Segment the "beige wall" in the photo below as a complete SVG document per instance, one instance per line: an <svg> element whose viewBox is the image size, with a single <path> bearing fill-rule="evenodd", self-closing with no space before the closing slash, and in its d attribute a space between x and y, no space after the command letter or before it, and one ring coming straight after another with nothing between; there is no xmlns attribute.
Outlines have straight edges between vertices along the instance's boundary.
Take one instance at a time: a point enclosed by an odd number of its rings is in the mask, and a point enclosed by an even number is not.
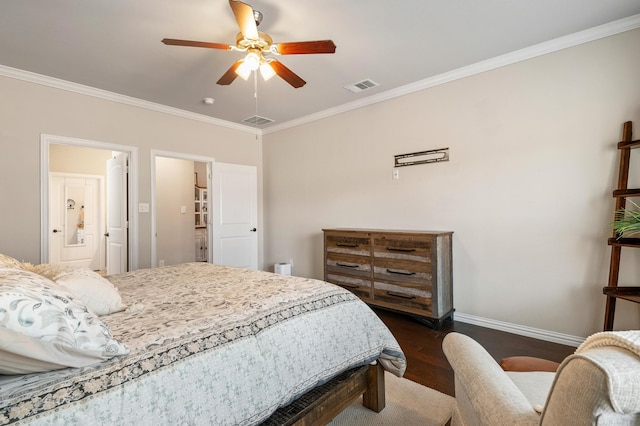
<svg viewBox="0 0 640 426"><path fill-rule="evenodd" d="M165 265L173 265L181 263L195 261L194 176L194 161L162 157L156 157L156 184L155 188L156 198L157 264L162 260ZM182 206L186 207L186 212L182 213Z"/></svg>
<svg viewBox="0 0 640 426"><path fill-rule="evenodd" d="M0 105L0 146L3 154L0 159L0 253L6 253L22 260L36 263L40 261L40 134L47 134L138 147L138 165L139 175L138 190L139 202L150 203L151 184L150 179L150 151L154 149L210 157L222 162L258 166L258 195L259 219L262 211L262 156L261 141L255 134L96 98L6 77L0 77L0 91L2 98ZM151 263L151 222L149 213L139 213L139 267L148 267Z"/></svg>
<svg viewBox="0 0 640 426"><path fill-rule="evenodd" d="M49 170L52 172L57 172L87 174L106 176L106 161L111 158L111 151L107 150L58 144L51 144L49 148Z"/></svg>
<svg viewBox="0 0 640 426"><path fill-rule="evenodd" d="M204 188L207 188L207 164L203 162L194 162L194 170L196 174L197 172L197 183L196 181L197 186Z"/></svg>
<svg viewBox="0 0 640 426"><path fill-rule="evenodd" d="M564 334L583 337L602 329L605 300L601 290L607 281L609 248L606 243L614 204L611 193L615 183L618 161L616 145L624 121L631 120L640 129L640 54L640 29L578 46L297 127L264 136L266 265L292 258L294 275L323 278L323 256L322 227L363 227L454 231L454 301L458 313ZM399 168L400 180L392 180L394 155L445 147L450 148L450 161ZM640 305L619 301L616 328L639 327ZM623 257L623 281L639 284L640 253L627 251ZM635 160L634 182L640 187L640 157Z"/></svg>

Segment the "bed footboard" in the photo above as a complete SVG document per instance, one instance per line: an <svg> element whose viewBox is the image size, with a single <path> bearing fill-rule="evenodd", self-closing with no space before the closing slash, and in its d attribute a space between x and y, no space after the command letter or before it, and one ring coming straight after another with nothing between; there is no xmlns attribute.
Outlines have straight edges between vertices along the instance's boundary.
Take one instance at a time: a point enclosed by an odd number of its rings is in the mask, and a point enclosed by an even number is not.
<svg viewBox="0 0 640 426"><path fill-rule="evenodd" d="M263 425L294 425L298 426L325 425L362 395L364 406L376 412L380 412L385 406L384 370L380 364L359 367L348 371L338 376L325 384L311 390L292 403L276 411Z"/></svg>

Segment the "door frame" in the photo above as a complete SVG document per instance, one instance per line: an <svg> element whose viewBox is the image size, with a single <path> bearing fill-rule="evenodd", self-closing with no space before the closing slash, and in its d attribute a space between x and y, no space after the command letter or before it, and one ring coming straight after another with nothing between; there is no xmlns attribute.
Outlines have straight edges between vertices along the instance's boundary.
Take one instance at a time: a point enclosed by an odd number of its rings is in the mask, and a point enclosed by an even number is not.
<svg viewBox="0 0 640 426"><path fill-rule="evenodd" d="M136 270L138 266L139 246L139 238L138 217L136 209L138 202L138 148L136 147L97 141L46 134L40 134L40 175L41 197L41 250L40 257L41 263L47 263L49 259L49 169L49 145L55 144L94 148L126 153L129 157L127 193L128 223L129 236L128 240L129 248L129 270Z"/></svg>
<svg viewBox="0 0 640 426"><path fill-rule="evenodd" d="M151 169L151 253L151 268L157 267L157 246L156 189L156 157L160 157L187 160L197 162L206 163L207 167L207 176L206 180L209 191L213 185L212 174L213 176L213 166L216 160L212 157L208 157L168 151L158 150L151 150L150 155L151 159L150 163ZM208 214L207 233L207 240L212 242L212 215L214 211L209 204ZM213 263L213 250L207 250L207 263ZM208 203L212 202L210 195Z"/></svg>

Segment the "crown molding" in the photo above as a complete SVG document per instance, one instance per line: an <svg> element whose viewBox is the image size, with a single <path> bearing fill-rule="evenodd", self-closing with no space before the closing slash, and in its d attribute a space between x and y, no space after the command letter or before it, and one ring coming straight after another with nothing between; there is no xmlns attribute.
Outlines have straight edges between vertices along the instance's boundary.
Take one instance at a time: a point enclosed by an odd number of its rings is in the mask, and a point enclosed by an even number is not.
<svg viewBox="0 0 640 426"><path fill-rule="evenodd" d="M6 66L0 64L0 76L3 76L58 89L128 105L193 120L254 134L261 135L261 130L255 128L211 117L164 105L88 86L71 82L64 80Z"/></svg>
<svg viewBox="0 0 640 426"><path fill-rule="evenodd" d="M502 55L409 84L355 101L266 128L262 130L263 135L273 133L371 105L471 76L565 49L635 29L640 28L640 14L639 14L572 34Z"/></svg>

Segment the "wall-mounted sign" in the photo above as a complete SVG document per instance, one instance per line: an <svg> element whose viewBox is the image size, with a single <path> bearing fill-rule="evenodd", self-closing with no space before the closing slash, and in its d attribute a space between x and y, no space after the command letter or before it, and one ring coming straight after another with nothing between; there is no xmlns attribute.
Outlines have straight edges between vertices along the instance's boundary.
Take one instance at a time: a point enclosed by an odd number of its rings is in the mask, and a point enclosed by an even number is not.
<svg viewBox="0 0 640 426"><path fill-rule="evenodd" d="M395 160L394 167L398 167L429 163L445 161L449 161L449 148L440 148L442 149L437 149L418 152L399 155L394 156Z"/></svg>

